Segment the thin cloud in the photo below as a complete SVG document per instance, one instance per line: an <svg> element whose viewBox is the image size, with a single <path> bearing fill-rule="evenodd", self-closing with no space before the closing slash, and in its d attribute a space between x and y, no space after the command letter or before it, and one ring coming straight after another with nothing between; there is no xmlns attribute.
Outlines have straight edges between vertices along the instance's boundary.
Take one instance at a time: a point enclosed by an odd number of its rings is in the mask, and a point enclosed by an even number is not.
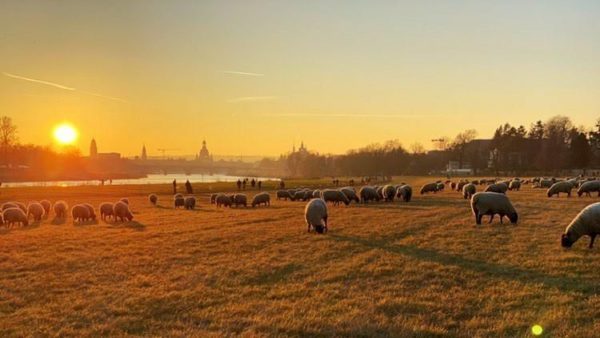
<svg viewBox="0 0 600 338"><path fill-rule="evenodd" d="M235 103L239 102L258 101L269 101L278 99L278 97L276 96L250 96L246 97L240 97L228 100L230 101L228 102Z"/></svg>
<svg viewBox="0 0 600 338"><path fill-rule="evenodd" d="M4 75L11 78L27 81L46 85L61 89L72 91L75 91L75 88L69 87L55 83L36 79L29 78L9 73L5 72L3 72L3 76Z"/></svg>
<svg viewBox="0 0 600 338"><path fill-rule="evenodd" d="M8 77L15 79L36 83L54 87L60 89L71 91L75 91L86 94L107 99L117 101L123 102L127 102L129 101L116 97L108 96L89 91L81 90L52 82L36 79L26 77L10 73L4 72L2 74Z"/></svg>
<svg viewBox="0 0 600 338"><path fill-rule="evenodd" d="M222 71L222 73L236 75L254 76L257 77L265 76L265 74L249 72L233 71Z"/></svg>

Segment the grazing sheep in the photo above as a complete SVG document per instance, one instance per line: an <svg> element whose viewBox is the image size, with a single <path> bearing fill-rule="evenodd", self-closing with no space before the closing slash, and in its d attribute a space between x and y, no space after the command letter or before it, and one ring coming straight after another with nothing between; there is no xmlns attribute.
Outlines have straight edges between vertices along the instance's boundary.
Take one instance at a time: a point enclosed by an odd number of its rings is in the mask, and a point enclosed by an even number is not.
<svg viewBox="0 0 600 338"><path fill-rule="evenodd" d="M320 198L322 197L322 193L321 190L317 189L318 190L314 190L313 193L313 198Z"/></svg>
<svg viewBox="0 0 600 338"><path fill-rule="evenodd" d="M383 193L383 186L377 186L375 187L378 197L379 195L379 200L380 200L384 198Z"/></svg>
<svg viewBox="0 0 600 338"><path fill-rule="evenodd" d="M67 215L68 205L65 201L58 201L54 203L53 209L57 219L66 219Z"/></svg>
<svg viewBox="0 0 600 338"><path fill-rule="evenodd" d="M221 207L222 206L227 207L231 207L232 202L230 197L224 194L220 194L216 196L215 202L217 207Z"/></svg>
<svg viewBox="0 0 600 338"><path fill-rule="evenodd" d="M506 183L502 182L498 183L495 183L491 184L486 187L485 192L493 192L498 193L505 194L508 189L508 185Z"/></svg>
<svg viewBox="0 0 600 338"><path fill-rule="evenodd" d="M438 188L437 183L429 183L424 185L423 185L420 191L421 196L422 195L429 192L434 192L435 194L438 190Z"/></svg>
<svg viewBox="0 0 600 338"><path fill-rule="evenodd" d="M476 192L476 188L475 184L471 183L469 183L463 186L463 195L464 199L470 199Z"/></svg>
<svg viewBox="0 0 600 338"><path fill-rule="evenodd" d="M89 208L84 205L80 204L79 204L72 206L71 212L73 220L73 223L79 222L80 224L90 219L90 212Z"/></svg>
<svg viewBox="0 0 600 338"><path fill-rule="evenodd" d="M336 205L337 205L341 202L347 205L351 202L350 201L346 195L342 192L338 190L330 189L325 189L327 190L323 190L322 194L324 202L333 202L335 206Z"/></svg>
<svg viewBox="0 0 600 338"><path fill-rule="evenodd" d="M187 210L194 210L195 208L196 202L196 198L193 196L189 196L184 198L184 208Z"/></svg>
<svg viewBox="0 0 600 338"><path fill-rule="evenodd" d="M471 199L471 207L476 219L476 224L480 225L483 215L490 215L489 223L491 223L496 213L500 215L500 223L503 224L503 217L507 216L512 224L516 224L518 219L518 215L516 211L507 196L501 193L491 192L480 192L474 194Z"/></svg>
<svg viewBox="0 0 600 338"><path fill-rule="evenodd" d="M96 214L94 208L91 204L85 203L82 204L87 208L88 208L90 215L89 220L96 220Z"/></svg>
<svg viewBox="0 0 600 338"><path fill-rule="evenodd" d="M11 225L16 223L19 224L19 223L23 225L23 226L27 226L29 225L28 218L26 214L22 209L18 208L9 208L4 210L3 209L2 216L3 222L8 225Z"/></svg>
<svg viewBox="0 0 600 338"><path fill-rule="evenodd" d="M43 200L39 202L42 206L43 207L45 212L45 216L48 217L50 212L51 206L51 202L47 200Z"/></svg>
<svg viewBox="0 0 600 338"><path fill-rule="evenodd" d="M396 194L396 189L391 185L386 185L385 187L384 185L382 192L384 199L384 201L388 201L393 202L394 198ZM443 186L443 183L439 183L442 184Z"/></svg>
<svg viewBox="0 0 600 338"><path fill-rule="evenodd" d="M3 211L10 208L18 208L20 209L18 205L14 202L5 202L7 203L3 203L1 208L2 210Z"/></svg>
<svg viewBox="0 0 600 338"><path fill-rule="evenodd" d="M455 182L451 182L450 185L451 190L456 190L456 188L457 184Z"/></svg>
<svg viewBox="0 0 600 338"><path fill-rule="evenodd" d="M345 187L338 190L345 194L349 201L354 201L357 203L361 202L360 201L359 197L358 197L354 188L349 187Z"/></svg>
<svg viewBox="0 0 600 338"><path fill-rule="evenodd" d="M312 227L317 233L323 233L328 231L327 222L328 217L327 206L325 201L319 198L315 198L308 202L305 208L305 218L307 225L307 229L309 233Z"/></svg>
<svg viewBox="0 0 600 338"><path fill-rule="evenodd" d="M45 214L45 212L44 208L41 204L36 202L33 202L28 205L27 212L27 217L32 216L35 222L40 221L41 221Z"/></svg>
<svg viewBox="0 0 600 338"><path fill-rule="evenodd" d="M156 206L158 201L158 196L155 194L150 194L148 197L149 200L151 204Z"/></svg>
<svg viewBox="0 0 600 338"><path fill-rule="evenodd" d="M129 208L128 204L125 203L121 201L118 201L114 206L114 215L115 221L119 220L119 218L122 223L126 220L128 221L132 221L133 217L133 216Z"/></svg>
<svg viewBox="0 0 600 338"><path fill-rule="evenodd" d="M549 188L555 183L553 180L547 179L540 179L539 181L534 183L534 188Z"/></svg>
<svg viewBox="0 0 600 338"><path fill-rule="evenodd" d="M108 202L104 202L99 205L99 210L101 217L102 220L105 221L109 218L113 218L114 221L114 206L113 204Z"/></svg>
<svg viewBox="0 0 600 338"><path fill-rule="evenodd" d="M287 190L278 190L276 194L277 200L282 200L280 199L287 200L293 198Z"/></svg>
<svg viewBox="0 0 600 338"><path fill-rule="evenodd" d="M124 203L128 205L129 205L129 201L128 198L121 198L119 201Z"/></svg>
<svg viewBox="0 0 600 338"><path fill-rule="evenodd" d="M270 206L270 195L266 192L261 192L263 193L256 194L253 198L252 203L252 207L259 206L262 204L263 204L266 206Z"/></svg>
<svg viewBox="0 0 600 338"><path fill-rule="evenodd" d="M469 183L469 182L464 180L460 180L457 184L456 187L456 191L461 192L464 186L465 185Z"/></svg>
<svg viewBox="0 0 600 338"><path fill-rule="evenodd" d="M213 193L212 195L211 193L210 200L210 204L215 204L216 202L216 197L220 194Z"/></svg>
<svg viewBox="0 0 600 338"><path fill-rule="evenodd" d="M232 204L234 204L237 208L239 205L243 205L245 207L247 207L247 196L244 194L234 194L233 198L232 199Z"/></svg>
<svg viewBox="0 0 600 338"><path fill-rule="evenodd" d="M304 190L298 190L300 191L296 191L292 197L292 201L302 201L304 198L305 193Z"/></svg>
<svg viewBox="0 0 600 338"><path fill-rule="evenodd" d="M440 182L441 183L437 183L437 190L439 191L443 191L445 188L445 184Z"/></svg>
<svg viewBox="0 0 600 338"><path fill-rule="evenodd" d="M577 191L578 196L581 197L584 193L589 197L591 197L591 192L598 192L598 197L600 197L600 181L595 180L593 181L587 181L581 184L581 185Z"/></svg>
<svg viewBox="0 0 600 338"><path fill-rule="evenodd" d="M591 240L589 244L589 248L592 249L596 235L600 234L600 203L594 203L584 208L571 222L567 227L561 238L561 245L566 248L570 248L579 238L585 235L589 236Z"/></svg>
<svg viewBox="0 0 600 338"><path fill-rule="evenodd" d="M478 180L474 180L469 183L471 183L475 185L479 185L480 183L480 181Z"/></svg>
<svg viewBox="0 0 600 338"><path fill-rule="evenodd" d="M547 191L547 195L548 197L552 197L553 195L557 195L557 197L560 197L560 193L567 193L568 197L571 197L571 190L573 189L573 185L570 182L566 181L562 181L560 182L554 183Z"/></svg>
<svg viewBox="0 0 600 338"><path fill-rule="evenodd" d="M301 200L306 201L308 201L314 197L312 197L313 195L313 190L305 190L304 193L303 199Z"/></svg>
<svg viewBox="0 0 600 338"><path fill-rule="evenodd" d="M178 194L177 193L174 197L174 208L176 209L180 207L185 207L185 200L183 196L184 195Z"/></svg>
<svg viewBox="0 0 600 338"><path fill-rule="evenodd" d="M521 181L519 180L514 180L510 181L508 188L510 191L517 190L515 191L519 191L521 186Z"/></svg>
<svg viewBox="0 0 600 338"><path fill-rule="evenodd" d="M363 203L366 203L373 200L376 201L380 201L380 197L377 193L376 189L372 187L368 186L363 186L365 187L361 187L359 191L360 199Z"/></svg>
<svg viewBox="0 0 600 338"><path fill-rule="evenodd" d="M397 197L401 198L402 200L406 202L410 202L412 195L412 187L408 185L405 184L405 185L400 186L397 191Z"/></svg>

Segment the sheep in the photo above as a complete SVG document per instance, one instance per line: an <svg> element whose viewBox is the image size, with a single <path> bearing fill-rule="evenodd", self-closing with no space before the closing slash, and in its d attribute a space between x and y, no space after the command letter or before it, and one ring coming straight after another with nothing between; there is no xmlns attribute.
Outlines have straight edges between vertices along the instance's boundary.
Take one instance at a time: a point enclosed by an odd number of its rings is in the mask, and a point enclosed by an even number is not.
<svg viewBox="0 0 600 338"><path fill-rule="evenodd" d="M58 201L53 205L53 209L57 219L66 219L67 215L68 205L66 202L61 200L62 201Z"/></svg>
<svg viewBox="0 0 600 338"><path fill-rule="evenodd" d="M491 192L480 192L474 194L471 198L471 207L476 220L476 224L480 225L483 215L490 215L489 223L491 223L496 213L500 215L500 223L503 224L503 217L507 216L512 224L516 224L518 219L518 215L516 211L507 196L501 193Z"/></svg>
<svg viewBox="0 0 600 338"><path fill-rule="evenodd" d="M438 188L437 183L429 183L424 185L423 185L420 191L421 196L422 195L429 192L434 192L435 194L438 190Z"/></svg>
<svg viewBox="0 0 600 338"><path fill-rule="evenodd" d="M233 198L232 199L232 204L234 204L237 208L239 205L243 205L245 207L247 207L247 196L244 194L234 194Z"/></svg>
<svg viewBox="0 0 600 338"><path fill-rule="evenodd" d="M450 185L451 190L455 190L457 185L455 182L451 182Z"/></svg>
<svg viewBox="0 0 600 338"><path fill-rule="evenodd" d="M149 202L153 205L156 206L158 201L158 196L155 194L150 194L148 197Z"/></svg>
<svg viewBox="0 0 600 338"><path fill-rule="evenodd" d="M521 181L519 180L513 180L509 182L508 188L510 191L514 190L519 191L521 186Z"/></svg>
<svg viewBox="0 0 600 338"><path fill-rule="evenodd" d="M410 202L412 195L412 187L408 185L401 185L397 190L397 197L401 198L402 200L406 202Z"/></svg>
<svg viewBox="0 0 600 338"><path fill-rule="evenodd" d="M313 198L320 198L322 197L322 193L321 190L317 189L318 190L314 190L313 193Z"/></svg>
<svg viewBox="0 0 600 338"><path fill-rule="evenodd" d="M460 180L457 184L456 187L456 191L461 192L464 186L465 185L469 183L469 182L464 180Z"/></svg>
<svg viewBox="0 0 600 338"><path fill-rule="evenodd" d="M43 200L39 202L42 206L43 207L45 212L45 216L48 217L50 212L51 206L51 202L47 200Z"/></svg>
<svg viewBox="0 0 600 338"><path fill-rule="evenodd" d="M96 214L94 208L91 204L85 203L82 204L87 208L88 208L90 215L89 220L96 220Z"/></svg>
<svg viewBox="0 0 600 338"><path fill-rule="evenodd" d="M573 189L573 185L570 182L566 181L561 181L563 182L558 182L553 184L547 191L547 195L549 198L556 194L558 198L559 196L560 198L560 193L567 193L568 197L571 197L571 190Z"/></svg>
<svg viewBox="0 0 600 338"><path fill-rule="evenodd" d="M335 206L336 205L338 205L342 201L345 205L349 205L350 201L346 195L342 192L338 190L330 189L325 189L327 190L323 190L322 194L324 202L333 202Z"/></svg>
<svg viewBox="0 0 600 338"><path fill-rule="evenodd" d="M308 201L314 197L312 197L313 195L313 190L305 190L304 193L303 199L301 200L306 201Z"/></svg>
<svg viewBox="0 0 600 338"><path fill-rule="evenodd" d="M569 248L581 237L585 235L589 236L591 239L588 247L592 249L596 235L600 234L600 202L586 206L581 212L579 212L567 227L561 238L561 243L562 247Z"/></svg>
<svg viewBox="0 0 600 338"><path fill-rule="evenodd" d="M345 194L347 198L351 201L355 201L357 203L361 202L360 201L359 197L358 197L354 188L349 187L345 187L338 190Z"/></svg>
<svg viewBox="0 0 600 338"><path fill-rule="evenodd" d="M472 183L474 185L479 185L480 183L480 181L478 180L474 180L469 183Z"/></svg>
<svg viewBox="0 0 600 338"><path fill-rule="evenodd" d="M443 191L445 188L445 184L440 182L438 183L437 184L437 190L439 191Z"/></svg>
<svg viewBox="0 0 600 338"><path fill-rule="evenodd" d="M554 181L549 179L541 179L536 183L534 183L534 188L550 188L554 183Z"/></svg>
<svg viewBox="0 0 600 338"><path fill-rule="evenodd" d="M23 226L27 226L29 225L28 218L25 212L21 209L17 207L18 208L8 208L4 210L3 209L2 216L3 222L8 225L13 225L11 224L19 223L23 225Z"/></svg>
<svg viewBox="0 0 600 338"><path fill-rule="evenodd" d="M381 199L377 192L375 188L368 186L363 186L359 191L360 200L364 203L366 203L373 200L378 201Z"/></svg>
<svg viewBox="0 0 600 338"><path fill-rule="evenodd" d="M218 196L217 194L215 201L216 205L218 208L222 206L227 207L231 207L232 202L230 197L224 194L219 194Z"/></svg>
<svg viewBox="0 0 600 338"><path fill-rule="evenodd" d="M589 181L585 182L581 185L577 191L578 196L581 197L584 193L589 197L591 197L591 192L598 192L598 197L600 197L600 181Z"/></svg>
<svg viewBox="0 0 600 338"><path fill-rule="evenodd" d="M122 223L126 220L130 222L132 221L133 217L133 216L129 208L128 204L125 203L121 201L118 201L114 206L114 217L116 222L119 218Z"/></svg>
<svg viewBox="0 0 600 338"><path fill-rule="evenodd" d="M10 202L7 202L2 205L2 211L3 211L9 208L16 208L20 209L25 213L27 213L27 207L22 203L14 201Z"/></svg>
<svg viewBox="0 0 600 338"><path fill-rule="evenodd" d="M305 208L305 218L307 225L307 229L309 233L312 227L317 233L324 233L328 231L327 223L328 215L326 202L319 198L315 198L308 202Z"/></svg>
<svg viewBox="0 0 600 338"><path fill-rule="evenodd" d="M302 201L304 198L305 192L303 190L299 190L295 192L292 197L292 201Z"/></svg>
<svg viewBox="0 0 600 338"><path fill-rule="evenodd" d="M287 200L293 198L287 190L278 190L276 194L277 200L282 200L280 199Z"/></svg>
<svg viewBox="0 0 600 338"><path fill-rule="evenodd" d="M178 194L177 193L174 197L174 208L176 209L180 207L184 207L185 205L185 200L183 196L184 195Z"/></svg>
<svg viewBox="0 0 600 338"><path fill-rule="evenodd" d="M99 205L99 210L101 217L102 221L106 221L109 217L114 219L114 206L113 204L108 202L104 202Z"/></svg>
<svg viewBox="0 0 600 338"><path fill-rule="evenodd" d="M263 204L266 206L270 206L270 195L266 192L261 192L263 193L256 194L253 198L252 203L252 207L259 206L262 204Z"/></svg>
<svg viewBox="0 0 600 338"><path fill-rule="evenodd" d="M210 200L210 204L215 204L216 202L216 197L220 194L213 193L212 195L211 193Z"/></svg>
<svg viewBox="0 0 600 338"><path fill-rule="evenodd" d="M498 183L495 183L491 184L486 187L485 192L493 192L498 193L505 194L508 189L508 185L506 183L502 182Z"/></svg>
<svg viewBox="0 0 600 338"><path fill-rule="evenodd" d="M383 199L384 199L383 192L383 186L376 186L375 188L380 200Z"/></svg>
<svg viewBox="0 0 600 338"><path fill-rule="evenodd" d="M384 186L382 192L384 197L384 201L388 201L393 202L394 198L396 194L396 190L393 186L389 185L385 185L387 186ZM443 183L439 183L442 184L443 186Z"/></svg>
<svg viewBox="0 0 600 338"><path fill-rule="evenodd" d="M128 198L121 198L119 201L124 203L128 205L129 205L129 201Z"/></svg>
<svg viewBox="0 0 600 338"><path fill-rule="evenodd" d="M35 222L40 221L41 221L45 214L45 212L44 208L41 204L36 202L33 202L28 205L27 212L27 217L32 216Z"/></svg>
<svg viewBox="0 0 600 338"><path fill-rule="evenodd" d="M196 205L196 198L193 196L189 196L184 198L184 208L187 210L194 210Z"/></svg>
<svg viewBox="0 0 600 338"><path fill-rule="evenodd" d="M90 218L90 209L85 206L81 204L77 204L72 207L71 212L73 220L73 225L77 222L82 223L86 221Z"/></svg>
<svg viewBox="0 0 600 338"><path fill-rule="evenodd" d="M475 194L477 189L476 188L475 184L471 183L469 183L463 186L463 195L464 199L469 199Z"/></svg>

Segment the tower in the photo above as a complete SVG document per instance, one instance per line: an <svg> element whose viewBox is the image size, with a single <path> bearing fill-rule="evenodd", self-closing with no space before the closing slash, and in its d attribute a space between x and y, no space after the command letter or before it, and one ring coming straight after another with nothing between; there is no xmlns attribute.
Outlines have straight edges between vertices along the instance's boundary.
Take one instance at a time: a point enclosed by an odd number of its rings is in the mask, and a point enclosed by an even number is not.
<svg viewBox="0 0 600 338"><path fill-rule="evenodd" d="M95 140L94 137L91 141L90 146L90 152L89 154L91 158L97 158L98 154L97 145Z"/></svg>
<svg viewBox="0 0 600 338"><path fill-rule="evenodd" d="M203 140L202 145L202 147L198 155L198 159L201 160L205 161L210 160L210 154L207 148L206 142L207 141Z"/></svg>
<svg viewBox="0 0 600 338"><path fill-rule="evenodd" d="M147 153L146 148L144 143L142 150L141 157L142 160L147 160Z"/></svg>

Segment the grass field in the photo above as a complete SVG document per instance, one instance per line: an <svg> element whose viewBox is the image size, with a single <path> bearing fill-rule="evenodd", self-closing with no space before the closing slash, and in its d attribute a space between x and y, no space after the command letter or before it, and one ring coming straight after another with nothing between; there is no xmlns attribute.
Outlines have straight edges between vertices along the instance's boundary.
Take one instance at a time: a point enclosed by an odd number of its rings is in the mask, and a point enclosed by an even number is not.
<svg viewBox="0 0 600 338"><path fill-rule="evenodd" d="M529 336L534 323L544 327L543 337L595 337L600 333L600 247L587 249L589 238L582 238L570 251L560 248L560 235L567 224L585 206L598 198L546 198L545 191L529 188L508 194L519 213L519 225L495 223L476 227L468 202L458 193L449 191L425 196L416 195L410 203L399 202L329 207L329 234L323 235L307 234L303 216L304 202L273 201L271 208L217 209L208 203L208 192L226 189L222 184L198 185L200 204L196 211L172 210L170 186L126 186L0 189L0 201L17 200L64 199L70 203L89 202L95 204L128 196L135 219L130 223L73 226L71 219L62 225L50 219L24 228L0 229L0 336L56 336L122 335L165 336L405 336ZM416 190L427 178L410 177L394 179L411 183ZM159 208L149 205L146 195L152 192L159 193Z"/></svg>

